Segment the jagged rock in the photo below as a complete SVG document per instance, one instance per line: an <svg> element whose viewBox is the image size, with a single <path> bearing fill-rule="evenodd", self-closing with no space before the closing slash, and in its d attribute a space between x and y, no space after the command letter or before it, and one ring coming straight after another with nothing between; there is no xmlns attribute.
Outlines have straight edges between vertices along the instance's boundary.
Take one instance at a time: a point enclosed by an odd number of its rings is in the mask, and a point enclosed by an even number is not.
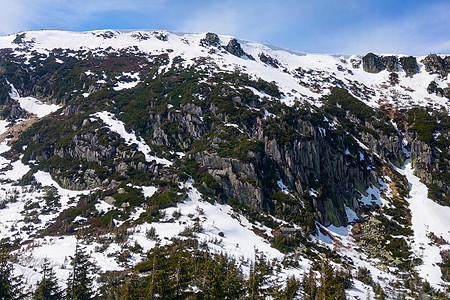
<svg viewBox="0 0 450 300"><path fill-rule="evenodd" d="M363 66L364 71L371 73L378 73L384 69L384 66L379 56L372 53L368 53L362 58Z"/></svg>
<svg viewBox="0 0 450 300"><path fill-rule="evenodd" d="M220 46L220 40L217 34L209 32L207 34L206 32L205 38L201 39L200 41L200 45L204 47L216 47Z"/></svg>
<svg viewBox="0 0 450 300"><path fill-rule="evenodd" d="M397 56L382 56L381 59L382 63L387 71L392 72L397 72L398 70L398 64L399 62Z"/></svg>
<svg viewBox="0 0 450 300"><path fill-rule="evenodd" d="M425 64L425 70L430 73L433 74L438 74L443 77L447 76L447 75L450 71L450 56L446 56L445 59L435 54L429 54L423 61L424 66Z"/></svg>
<svg viewBox="0 0 450 300"><path fill-rule="evenodd" d="M238 57L241 57L246 54L245 53L241 47L240 43L235 39L231 39L225 48L229 53Z"/></svg>
<svg viewBox="0 0 450 300"><path fill-rule="evenodd" d="M275 59L268 55L264 53L260 53L259 56L259 57L262 62L275 68L279 68L279 62Z"/></svg>
<svg viewBox="0 0 450 300"><path fill-rule="evenodd" d="M407 75L408 76L412 77L415 74L419 72L419 66L418 66L416 58L412 56L408 56L410 57L404 57L400 58L400 62L403 69Z"/></svg>

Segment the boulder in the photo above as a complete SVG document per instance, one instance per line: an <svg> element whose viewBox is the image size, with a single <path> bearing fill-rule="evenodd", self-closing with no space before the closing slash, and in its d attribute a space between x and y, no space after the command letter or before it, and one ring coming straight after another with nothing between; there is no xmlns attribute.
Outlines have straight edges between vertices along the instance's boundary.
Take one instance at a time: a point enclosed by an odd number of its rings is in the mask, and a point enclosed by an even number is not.
<svg viewBox="0 0 450 300"><path fill-rule="evenodd" d="M400 60L401 65L406 74L406 75L411 77L415 74L419 72L419 66L418 66L416 58L412 56L408 56L410 57L402 57Z"/></svg>
<svg viewBox="0 0 450 300"><path fill-rule="evenodd" d="M235 39L231 39L225 48L229 53L238 57L241 57L246 54L245 53L241 47L240 43Z"/></svg>

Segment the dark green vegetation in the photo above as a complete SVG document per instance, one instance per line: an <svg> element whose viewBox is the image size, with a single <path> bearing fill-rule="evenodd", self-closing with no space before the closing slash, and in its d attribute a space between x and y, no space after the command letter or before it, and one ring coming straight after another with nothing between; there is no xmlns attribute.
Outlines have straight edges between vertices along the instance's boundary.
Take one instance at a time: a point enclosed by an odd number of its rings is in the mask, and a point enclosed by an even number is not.
<svg viewBox="0 0 450 300"><path fill-rule="evenodd" d="M254 262L249 262L248 266L250 270L248 278L244 278L241 267L234 259L224 254L212 255L202 249L202 245L198 245L196 240L177 240L170 246L162 247L158 246L147 253L147 259L137 265L133 269L126 272L106 272L101 278L100 299L109 299L111 294L117 299L244 299L261 299L271 296L277 299L291 299L298 293L299 283L295 278L290 280L285 288L281 288L275 277L275 272L262 253L258 254Z"/></svg>
<svg viewBox="0 0 450 300"><path fill-rule="evenodd" d="M45 259L42 268L42 274L43 276L41 281L39 282L37 287L33 294L33 299L38 300L57 300L63 298L63 292L59 286L56 276L47 259Z"/></svg>
<svg viewBox="0 0 450 300"><path fill-rule="evenodd" d="M409 131L417 136L416 141L412 144L413 149L422 154L413 155L412 160L416 169L416 173L427 186L429 190L428 197L443 205L450 205L450 155L448 150L450 147L450 118L446 111L438 112L430 112L423 109L413 109L408 112L408 118L406 121Z"/></svg>
<svg viewBox="0 0 450 300"><path fill-rule="evenodd" d="M48 171L61 186L77 190L99 188L62 213L42 234L76 234L98 237L110 233L117 243L127 241L128 229L145 222L176 222L176 214L166 219L163 210L186 199L186 190L179 184L191 179L206 201L228 204L254 224L262 224L271 229L274 236L253 229L286 255L285 266L297 266L297 254L315 261L315 265L303 280L301 291L306 298L342 299L345 289L352 287L349 271L333 269L327 260L342 264L347 262L336 251L322 247L311 241L310 234L317 234L318 224L344 226L348 224L346 207L366 217L353 227L360 230L353 233L367 255L405 274L413 274L413 267L420 263L410 258L411 250L405 238L411 235L410 216L406 201L408 187L399 180L396 197L383 209L357 203L370 187L380 187L379 178L399 179L387 171L392 163L400 167L406 159L401 140L407 138L418 175L428 184L431 198L449 205L448 162L448 114L417 109L393 114L386 110L375 110L357 99L345 89L336 87L322 100L324 105L321 109L308 104L299 104L289 107L277 101L283 96L275 83L253 78L239 72L209 72L198 66L213 67L214 63L203 57L184 68L182 57L176 57L169 66L168 55L151 56L135 50L120 52L105 51L103 58L86 51L68 51L56 49L49 56L33 53L28 65L24 64L25 57L17 57L7 51L0 52L0 93L2 117L13 120L23 116L8 96L10 89L6 78L24 95L31 95L63 106L58 112L36 122L13 142L13 150L6 154L11 158L21 158L33 169L22 179L23 183L36 184L32 174L38 170ZM170 246L158 246L148 253L145 261L122 272L101 274L100 299L188 298L257 299L272 296L277 299L290 299L300 291L298 279L290 278L285 288L273 279L277 272L260 254L255 263L239 262L228 256L209 253L205 247L190 239L203 229L198 221L180 234L185 240L173 240ZM92 276L95 271L82 249L78 248L72 260L73 270L66 293L70 299L91 299ZM165 167L145 158L135 145L129 145L117 134L110 131L101 120L92 115L100 111L108 111L125 124L126 130L133 133L150 147L152 154L172 161L173 165ZM49 213L61 204L53 189L45 193L45 208L34 202L26 202L27 222L39 223L38 207ZM372 62L373 72L385 68L391 72L390 84L398 84L398 60L394 57L379 57L373 54L366 57ZM35 294L39 299L59 294L50 269L46 268L44 278ZM128 82L134 80L122 72L139 72L140 82L135 88L117 91L111 88L119 81ZM403 57L399 63L410 77L418 71L415 57ZM131 253L142 253L142 247L137 244L127 246L117 259L126 266ZM146 199L140 190L140 186L155 186L158 192ZM100 199L113 205L109 212L100 212L94 207ZM130 222L130 216L138 206L144 211ZM146 233L149 239L159 241L154 228ZM277 68L277 61L265 56L260 59ZM382 289L371 282L379 298L383 297ZM249 88L265 93L266 97L260 98ZM412 296L418 289L413 285L408 290ZM244 276L243 265L250 269L249 276ZM393 115L399 131L390 122ZM432 85L429 91L438 92Z"/></svg>
<svg viewBox="0 0 450 300"><path fill-rule="evenodd" d="M27 295L24 289L24 281L23 277L19 276L15 276L13 273L13 267L10 256L3 244L0 249L0 299L9 300L24 299Z"/></svg>

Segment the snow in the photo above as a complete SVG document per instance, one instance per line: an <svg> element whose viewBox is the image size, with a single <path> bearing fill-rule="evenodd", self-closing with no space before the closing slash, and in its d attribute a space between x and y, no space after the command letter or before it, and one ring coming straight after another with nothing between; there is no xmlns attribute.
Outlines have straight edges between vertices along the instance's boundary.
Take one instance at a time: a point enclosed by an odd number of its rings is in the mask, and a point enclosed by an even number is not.
<svg viewBox="0 0 450 300"><path fill-rule="evenodd" d="M117 82L117 85L112 88L116 91L119 91L125 89L130 89L135 87L139 82L135 81L136 82Z"/></svg>
<svg viewBox="0 0 450 300"><path fill-rule="evenodd" d="M24 274L28 277L32 277L35 283L41 277L32 269L36 268L40 269L44 259L48 259L55 272L60 284L62 288L66 288L66 281L72 269L70 265L70 257L74 255L77 239L75 236L63 236L59 237L48 237L36 239L32 244L17 251L17 254L22 261L26 262L25 266L21 265L15 265L15 272ZM91 255L91 260L99 267L102 272L118 270L123 270L123 267L119 265L111 254L117 251L122 251L121 247L114 247L118 244L112 244L105 252L98 252L102 245L97 242L84 244L82 240L78 242L86 248L86 252Z"/></svg>
<svg viewBox="0 0 450 300"><path fill-rule="evenodd" d="M365 205L375 205L380 206L384 204L387 204L387 202L381 195L383 191L385 191L389 190L389 188L380 178L379 180L380 188L378 188L371 184L369 188L368 187L364 194L360 192L361 196L361 198L359 202Z"/></svg>
<svg viewBox="0 0 450 300"><path fill-rule="evenodd" d="M144 195L144 197L151 197L158 189L157 187L151 186L143 186L141 187Z"/></svg>
<svg viewBox="0 0 450 300"><path fill-rule="evenodd" d="M155 155L151 155L151 150L149 146L145 142L142 138L137 138L134 132L128 133L125 129L124 123L116 119L112 113L106 111L102 111L91 115L101 119L108 126L111 131L115 132L121 136L125 141L127 145L136 144L139 151L143 153L147 162L154 161L159 164L166 166L172 165L172 162L166 159L156 157Z"/></svg>
<svg viewBox="0 0 450 300"><path fill-rule="evenodd" d="M253 87L247 86L245 88L249 89L257 96L261 99L264 98L270 98L270 96L265 93L266 92L260 91L258 90Z"/></svg>
<svg viewBox="0 0 450 300"><path fill-rule="evenodd" d="M426 279L432 286L437 288L444 283L441 277L441 270L437 264L443 261L439 252L444 249L450 250L450 245L440 246L434 245L426 235L431 232L438 236L442 236L448 243L450 240L450 229L449 225L450 215L450 207L442 206L433 201L427 197L428 191L426 185L422 183L418 177L414 175L414 171L409 160L407 160L404 167L396 170L405 175L410 185L410 197L408 200L412 218L411 220L414 233L414 239L411 246L416 254L423 259L423 264L418 267L417 270L421 277Z"/></svg>
<svg viewBox="0 0 450 300"><path fill-rule="evenodd" d="M350 208L348 207L344 204L345 209L347 218L348 223L349 222L353 222L359 219L358 215Z"/></svg>
<svg viewBox="0 0 450 300"><path fill-rule="evenodd" d="M116 207L110 204L109 204L102 200L99 200L95 205L96 210L101 213L105 213L109 211L114 209Z"/></svg>
<svg viewBox="0 0 450 300"><path fill-rule="evenodd" d="M199 240L207 243L209 250L218 253L226 253L237 258L242 258L245 260L254 261L256 250L261 251L271 260L277 259L279 261L283 260L284 255L277 250L271 247L267 241L252 231L253 225L244 217L233 212L232 208L228 205L212 204L202 201L202 197L196 188L193 187L192 182L188 182L183 185L187 190L188 198L183 202L174 207L164 210L166 217L165 222L151 223L147 223L137 226L131 238L139 244L146 250L155 246L157 242L146 239L145 232L151 228L155 229L161 244L165 244L170 243L170 238L177 236L188 226L192 226L195 222L194 219L199 218L203 231L196 233ZM302 271L299 269L288 269L285 274L296 274L298 277ZM175 211L179 211L181 215L180 219L169 222L172 216ZM300 260L301 269L306 269L310 264L305 260ZM223 238L218 234L223 234Z"/></svg>
<svg viewBox="0 0 450 300"><path fill-rule="evenodd" d="M50 173L42 171L37 171L34 175L35 179L36 177L37 182L41 183L44 186L51 186L55 187L60 195L68 200L72 198L76 197L80 195L86 195L90 193L92 191L88 190L84 190L80 191L70 190L63 188L55 181L52 178Z"/></svg>
<svg viewBox="0 0 450 300"><path fill-rule="evenodd" d="M0 169L6 168L6 171L0 171L0 179L5 180L11 180L15 181L21 179L30 169L30 167L22 163L21 158L13 162L7 159L0 155ZM0 154L8 151L12 148L7 145L8 140L4 140L4 141L0 143Z"/></svg>
<svg viewBox="0 0 450 300"><path fill-rule="evenodd" d="M284 184L282 180L278 180L277 183L278 187L282 190L283 193L288 193L288 189L286 185Z"/></svg>
<svg viewBox="0 0 450 300"><path fill-rule="evenodd" d="M11 88L10 96L13 100L18 101L21 107L22 108L30 113L35 114L39 118L44 117L58 110L60 106L53 104L46 104L32 97L20 97L18 92L12 84L10 84Z"/></svg>
<svg viewBox="0 0 450 300"><path fill-rule="evenodd" d="M8 129L9 122L5 120L0 120L0 135L6 132Z"/></svg>
<svg viewBox="0 0 450 300"><path fill-rule="evenodd" d="M125 89L129 89L134 88L137 84L141 82L139 78L139 73L123 72L121 76L116 77L119 78L123 76L131 78L133 81L128 82L126 81L118 81L116 85L112 88L116 91L119 91Z"/></svg>
<svg viewBox="0 0 450 300"><path fill-rule="evenodd" d="M204 33L196 34L166 31L144 30L100 30L88 32L34 31L26 32L26 41L36 41L30 45L31 49L48 56L50 49L58 48L87 51L92 51L95 55L104 56L104 49L109 48L111 52L136 46L141 52L158 55L167 52L171 62L176 57L183 57L183 67L188 67L195 58L201 57L212 58L215 64L210 66L213 71L242 71L248 74L253 79L261 78L268 82L275 82L284 96L279 100L290 106L298 102L307 101L318 106L322 106L321 98L329 93L334 84L337 80L348 87L354 86L360 90L353 93L358 98L370 106L377 107L384 103L391 104L397 107L409 107L413 105L440 107L450 108L450 101L444 97L428 94L426 88L433 79L439 87L446 87L450 82L449 78L441 78L434 74L429 74L421 62L424 57L417 57L420 72L409 78L403 70L398 71L399 79L399 84L390 87L389 80L389 72L385 70L375 74L364 71L361 65L356 69L350 59L361 61L361 57L356 55L343 55L309 54L258 43L238 40L245 52L257 58L261 53L271 56L279 62L280 68L269 67L259 60L253 61L245 57L239 58L226 52L220 51L208 54L207 49L199 45ZM138 84L139 76L135 73L124 74L136 80L129 82L119 81L113 88L117 90L132 88ZM0 37L0 48L17 48L12 42L15 35ZM264 93L253 88L247 87L260 98L267 97ZM223 45L233 37L220 35L220 39ZM159 40L156 36L162 33L167 36L167 40ZM112 34L112 38L104 38L105 33ZM167 66L161 66L161 72L168 70ZM28 54L25 50L15 50L19 53ZM86 75L92 75L92 71L87 71ZM139 39L143 35L149 39ZM299 73L300 67L304 72ZM168 53L167 49L174 50ZM314 85L319 88L310 88Z"/></svg>

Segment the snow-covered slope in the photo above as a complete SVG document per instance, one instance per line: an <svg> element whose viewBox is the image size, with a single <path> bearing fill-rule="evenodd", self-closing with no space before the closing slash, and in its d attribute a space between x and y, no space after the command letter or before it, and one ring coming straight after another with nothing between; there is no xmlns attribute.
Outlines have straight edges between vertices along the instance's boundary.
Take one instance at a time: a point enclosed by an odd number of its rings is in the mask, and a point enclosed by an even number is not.
<svg viewBox="0 0 450 300"><path fill-rule="evenodd" d="M12 48L30 58L31 51L48 54L49 50L61 48L77 51L92 51L104 56L109 51L124 49L143 52L155 55L167 53L171 61L176 57L183 57L185 66L191 65L195 59L202 57L211 58L219 70L240 70L254 77L277 83L284 95L282 101L288 105L292 105L297 101L307 101L320 106L320 98L328 93L330 88L338 84L353 90L353 94L372 107L377 107L383 104L390 104L397 107L408 107L416 105L450 109L449 99L429 94L426 88L433 79L439 87L445 88L450 85L450 79L426 72L422 61L425 57L417 57L420 69L418 74L410 77L403 71L399 72L399 83L395 86L389 86L389 72L385 70L375 74L364 72L361 63L361 55L342 55L310 54L291 51L268 45L244 41L240 41L242 48L248 56L237 57L224 50L213 51L200 45L206 34L195 34L154 30L121 31L117 30L104 30L87 32L44 31L26 32L21 43L14 43L16 35L0 37L0 48ZM120 83L115 89L128 88L134 86L136 82ZM225 46L233 38L229 36L220 36L221 45ZM274 63L268 64L261 61L261 54L268 55Z"/></svg>

